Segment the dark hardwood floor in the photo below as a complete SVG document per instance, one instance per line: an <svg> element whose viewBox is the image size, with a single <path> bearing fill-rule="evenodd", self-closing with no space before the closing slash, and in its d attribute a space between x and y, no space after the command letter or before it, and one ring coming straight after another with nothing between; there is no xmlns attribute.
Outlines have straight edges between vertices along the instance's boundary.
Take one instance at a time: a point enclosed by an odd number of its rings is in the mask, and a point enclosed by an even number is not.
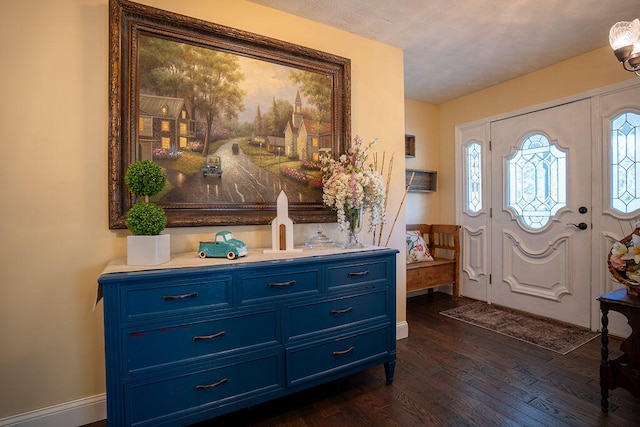
<svg viewBox="0 0 640 427"><path fill-rule="evenodd" d="M640 426L640 399L634 399L626 390L617 389L610 392L609 413L601 413L599 379L600 343L599 337L565 356L524 343L438 314L442 310L472 302L464 297L454 303L447 294L436 293L408 299L407 317L410 337L397 342L398 355L394 383L386 387L381 366L290 396L230 414L199 424L205 426L386 426ZM610 338L609 350L618 356L621 339ZM93 427L106 426L103 421L89 425Z"/></svg>

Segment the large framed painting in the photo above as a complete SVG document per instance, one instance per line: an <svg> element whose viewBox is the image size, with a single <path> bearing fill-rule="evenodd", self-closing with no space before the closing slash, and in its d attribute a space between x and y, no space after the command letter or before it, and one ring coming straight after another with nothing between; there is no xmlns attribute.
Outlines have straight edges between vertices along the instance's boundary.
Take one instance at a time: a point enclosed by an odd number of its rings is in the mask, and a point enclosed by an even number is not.
<svg viewBox="0 0 640 427"><path fill-rule="evenodd" d="M109 225L112 229L125 227L125 214L135 201L123 181L128 164L140 160L152 160L164 169L167 179L166 187L152 199L167 212L168 227L214 225L267 224L276 216L276 198L284 190L289 202L289 215L294 222L332 222L336 215L323 206L321 173L319 159L323 153L342 154L350 138L350 59L124 0L110 0L109 79Z"/></svg>

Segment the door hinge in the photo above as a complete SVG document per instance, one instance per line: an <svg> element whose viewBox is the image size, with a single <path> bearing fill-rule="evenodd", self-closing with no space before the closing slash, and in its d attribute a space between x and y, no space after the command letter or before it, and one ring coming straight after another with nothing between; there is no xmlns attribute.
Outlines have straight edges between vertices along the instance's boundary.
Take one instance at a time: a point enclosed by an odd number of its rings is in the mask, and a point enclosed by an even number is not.
<svg viewBox="0 0 640 427"><path fill-rule="evenodd" d="M492 282L492 274L489 274L489 283L491 286Z"/></svg>
<svg viewBox="0 0 640 427"><path fill-rule="evenodd" d="M492 208L490 208L489 213L489 217L492 218Z"/></svg>
<svg viewBox="0 0 640 427"><path fill-rule="evenodd" d="M490 139L489 144L489 151L492 151L492 142Z"/></svg>

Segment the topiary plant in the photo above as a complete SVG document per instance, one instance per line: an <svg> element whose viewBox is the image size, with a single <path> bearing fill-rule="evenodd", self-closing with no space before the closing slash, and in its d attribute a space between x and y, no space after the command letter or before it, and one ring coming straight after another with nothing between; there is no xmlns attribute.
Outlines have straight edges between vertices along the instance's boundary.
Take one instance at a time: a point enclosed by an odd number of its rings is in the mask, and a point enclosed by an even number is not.
<svg viewBox="0 0 640 427"><path fill-rule="evenodd" d="M167 220L165 212L161 207L149 202L141 202L134 205L126 214L126 225L134 235L158 235L165 229Z"/></svg>
<svg viewBox="0 0 640 427"><path fill-rule="evenodd" d="M145 202L148 202L148 197L158 194L164 187L166 180L165 175L160 166L149 160L133 162L127 170L125 176L125 182L130 191L137 196L145 196Z"/></svg>
<svg viewBox="0 0 640 427"><path fill-rule="evenodd" d="M149 197L158 194L164 187L166 180L165 175L160 166L148 160L133 162L127 170L125 176L125 182L131 193L138 197L144 197L144 201L136 203L126 214L126 225L134 235L158 235L165 229L167 220L165 212L161 207L149 202Z"/></svg>

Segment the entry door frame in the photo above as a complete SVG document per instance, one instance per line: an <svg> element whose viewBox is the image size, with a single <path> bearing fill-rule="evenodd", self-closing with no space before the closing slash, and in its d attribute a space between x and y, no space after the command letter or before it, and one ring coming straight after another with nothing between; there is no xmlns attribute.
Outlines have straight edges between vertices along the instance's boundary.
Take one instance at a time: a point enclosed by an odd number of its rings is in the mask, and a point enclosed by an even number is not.
<svg viewBox="0 0 640 427"><path fill-rule="evenodd" d="M468 261L475 258L464 252L469 250L480 251L490 257L491 251L491 235L478 238L476 231L482 229L491 234L492 221L489 215L485 215L481 223L475 222L471 228L464 220L465 199L464 195L465 181L464 145L469 143L469 134L484 129L483 141L490 145L490 122L501 120L550 108L582 99L589 98L591 103L591 150L592 184L591 277L591 330L600 329L600 315L599 306L595 298L607 291L610 282L606 265L606 252L602 247L602 230L600 219L604 211L602 192L605 180L602 158L604 154L603 125L602 114L599 108L599 97L612 93L629 89L640 85L640 79L636 78L611 85L510 112L455 126L455 177L456 223L461 225L462 254L461 295L490 302L489 282L491 262L484 262L479 265L470 265ZM487 209L491 206L490 199L491 180L489 171L493 168L490 151L484 151L483 156L483 193L488 199ZM469 273L472 269L477 277L487 277L486 281L474 279L471 283ZM465 288L474 288L469 294ZM473 243L470 247L469 242Z"/></svg>
<svg viewBox="0 0 640 427"><path fill-rule="evenodd" d="M492 123L491 129L492 151L492 219L493 225L492 270L493 282L491 288L492 299L494 303L590 328L591 270L584 265L591 257L591 203L592 187L590 166L591 160L591 102L588 98ZM518 202L526 204L534 195L523 189L523 200L508 200L516 194L511 190L516 183L511 175L510 164L520 158L519 165L533 167L526 159L531 155L542 165L553 166L530 152L540 153L541 149L534 143L535 149L525 149L524 143L535 134L534 140L548 144L547 161L556 157L555 172L548 171L546 189L551 192L551 181L557 172L557 192L548 194L555 202L557 211L553 212L553 207L545 205L548 200L536 198L534 203L541 203L548 216L542 226L528 225L515 206ZM571 225L583 222L590 225L583 230ZM578 212L580 206L588 208L584 214ZM536 175L542 171L536 167ZM516 157L517 152L524 157Z"/></svg>

